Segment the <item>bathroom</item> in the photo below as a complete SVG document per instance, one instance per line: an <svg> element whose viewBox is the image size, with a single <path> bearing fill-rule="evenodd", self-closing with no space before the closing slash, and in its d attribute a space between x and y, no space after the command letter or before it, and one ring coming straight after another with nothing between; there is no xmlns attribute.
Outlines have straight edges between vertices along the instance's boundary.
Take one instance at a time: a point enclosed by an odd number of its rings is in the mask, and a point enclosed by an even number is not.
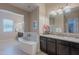
<svg viewBox="0 0 79 59"><path fill-rule="evenodd" d="M16 50L20 51L19 52L15 52L15 54L32 55L64 55L79 54L78 47L76 47L78 45L79 41L78 38L79 40L79 4L71 3L41 3L43 4L35 3L28 3L30 4L24 3L26 4L22 3L3 3L5 4L0 4L0 9L1 9L0 13L1 17L0 16L1 20L0 25L3 27L0 27L1 31L0 32L0 40L1 38L0 43L1 41L0 45L1 47L4 46L4 47L0 49L2 50L0 54L8 54L12 54L12 52L6 53L9 49L10 50L12 51L14 46L15 48L16 46ZM5 28L6 30L6 24L4 23L7 23L9 27L8 27L6 31ZM65 50L65 46L63 49L63 47L66 43L67 50ZM7 20L8 21L3 21L3 20ZM10 49L9 48L8 46L10 46ZM63 46L62 47L62 48L59 47ZM51 42L52 40L52 44ZM6 51L5 53L4 52L5 51ZM25 6L27 7L24 7ZM3 15L5 16L2 16ZM1 18L2 17L4 18ZM74 47L75 46L75 49ZM65 52L66 51L68 52ZM69 52L70 51L72 52Z"/></svg>

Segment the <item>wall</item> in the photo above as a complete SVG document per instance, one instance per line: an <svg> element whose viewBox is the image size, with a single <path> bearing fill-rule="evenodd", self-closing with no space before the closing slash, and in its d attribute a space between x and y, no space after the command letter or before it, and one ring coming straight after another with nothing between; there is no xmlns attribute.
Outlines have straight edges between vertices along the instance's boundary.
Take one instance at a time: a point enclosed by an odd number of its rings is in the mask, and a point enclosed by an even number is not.
<svg viewBox="0 0 79 59"><path fill-rule="evenodd" d="M39 27L35 30L33 28L33 22L36 21L37 21L38 25L39 26L39 8L38 7L36 8L31 12L30 11L29 18L30 18L29 21L29 31L31 32L35 32L39 33Z"/></svg>
<svg viewBox="0 0 79 59"><path fill-rule="evenodd" d="M40 4L39 7L39 32L40 34L43 33L43 25L45 24L49 25L49 21L46 16L46 8L45 4Z"/></svg>
<svg viewBox="0 0 79 59"><path fill-rule="evenodd" d="M39 37L39 9L38 7L36 8L31 12L29 14L29 19L30 17L29 22L29 32L36 32L38 35L37 36ZM38 25L38 27L35 31L33 28L33 22L36 21L37 21ZM40 43L39 45L39 39L38 37L37 51L38 53L40 48L39 47Z"/></svg>

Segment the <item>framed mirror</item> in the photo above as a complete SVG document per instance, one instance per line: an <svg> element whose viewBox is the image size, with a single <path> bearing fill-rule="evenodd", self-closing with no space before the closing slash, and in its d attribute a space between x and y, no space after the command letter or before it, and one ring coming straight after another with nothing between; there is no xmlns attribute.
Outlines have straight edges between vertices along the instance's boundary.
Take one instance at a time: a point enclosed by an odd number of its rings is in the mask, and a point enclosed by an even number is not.
<svg viewBox="0 0 79 59"><path fill-rule="evenodd" d="M75 33L79 34L79 7L74 7L70 8L64 8L51 11L49 15L49 18L50 30L51 33L70 33L75 34Z"/></svg>

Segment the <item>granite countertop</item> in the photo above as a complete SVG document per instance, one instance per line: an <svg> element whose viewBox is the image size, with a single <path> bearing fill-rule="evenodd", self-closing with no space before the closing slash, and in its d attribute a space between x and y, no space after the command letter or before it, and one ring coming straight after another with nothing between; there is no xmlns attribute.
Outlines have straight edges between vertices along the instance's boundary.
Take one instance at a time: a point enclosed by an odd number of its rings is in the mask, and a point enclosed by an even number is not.
<svg viewBox="0 0 79 59"><path fill-rule="evenodd" d="M79 38L71 37L64 36L62 35L63 36L58 35L46 34L40 34L40 36L42 36L50 38L55 38L61 40L69 41L72 42L79 43Z"/></svg>

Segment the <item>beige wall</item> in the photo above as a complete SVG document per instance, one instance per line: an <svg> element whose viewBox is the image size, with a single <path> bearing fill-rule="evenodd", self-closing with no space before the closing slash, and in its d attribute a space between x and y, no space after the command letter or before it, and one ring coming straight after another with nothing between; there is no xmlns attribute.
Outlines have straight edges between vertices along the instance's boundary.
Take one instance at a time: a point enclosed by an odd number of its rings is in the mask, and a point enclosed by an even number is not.
<svg viewBox="0 0 79 59"><path fill-rule="evenodd" d="M44 24L48 24L49 26L49 21L46 16L46 8L45 4L40 4L39 7L39 33L43 33L43 26Z"/></svg>
<svg viewBox="0 0 79 59"><path fill-rule="evenodd" d="M32 25L33 21L37 21L39 26L39 8L38 7L36 8L31 12L30 11L29 18L30 18L29 21L29 31L32 32L37 32L38 34L39 31L39 27L38 29L34 31L32 27Z"/></svg>
<svg viewBox="0 0 79 59"><path fill-rule="evenodd" d="M39 26L39 8L38 7L36 8L31 12L29 14L29 19L30 17L29 22L29 32L34 32L38 33L39 36L39 27L36 29L38 30L34 30L32 26L34 25L32 25L33 21L37 21L38 22L38 26ZM39 53L39 48L40 50L39 46L40 44L39 43L39 39L38 37L38 42L37 47L38 45L37 50Z"/></svg>

